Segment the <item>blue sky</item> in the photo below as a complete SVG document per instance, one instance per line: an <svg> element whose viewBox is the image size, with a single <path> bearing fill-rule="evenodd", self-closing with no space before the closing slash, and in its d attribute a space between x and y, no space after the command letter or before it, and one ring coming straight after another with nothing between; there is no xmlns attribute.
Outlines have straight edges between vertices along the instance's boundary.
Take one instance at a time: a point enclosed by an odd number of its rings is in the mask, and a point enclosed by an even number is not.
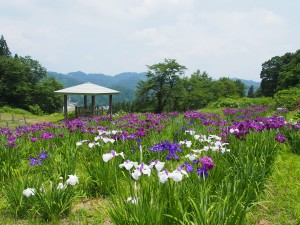
<svg viewBox="0 0 300 225"><path fill-rule="evenodd" d="M82 71L88 73L103 73L109 75L113 75L123 72L143 72L147 70L146 66L161 62L166 58L176 59L178 63L187 67L186 76L198 70L205 71L214 78L225 77L234 77L256 81L260 81L261 64L274 56L296 51L300 47L299 43L300 37L300 0L294 0L149 0L36 0L8 0L0 4L0 34L4 35L12 53L17 53L22 56L28 55L37 60L50 71L65 73L76 71Z"/></svg>

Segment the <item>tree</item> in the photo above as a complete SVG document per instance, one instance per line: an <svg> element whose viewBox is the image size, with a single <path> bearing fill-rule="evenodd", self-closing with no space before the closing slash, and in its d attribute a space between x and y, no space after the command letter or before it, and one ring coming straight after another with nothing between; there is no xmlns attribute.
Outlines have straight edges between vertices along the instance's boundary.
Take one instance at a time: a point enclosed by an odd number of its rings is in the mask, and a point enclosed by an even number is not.
<svg viewBox="0 0 300 225"><path fill-rule="evenodd" d="M278 81L278 85L276 91L278 91L288 89L292 87L300 87L300 49L293 54L291 60L286 64L282 66L281 71L279 74Z"/></svg>
<svg viewBox="0 0 300 225"><path fill-rule="evenodd" d="M33 103L37 104L41 109L44 112L49 113L53 113L62 109L63 103L63 99L61 95L58 95L53 92L55 91L63 88L63 85L56 80L55 78L51 77L46 77L37 83L34 90L34 99Z"/></svg>
<svg viewBox="0 0 300 225"><path fill-rule="evenodd" d="M30 56L26 56L24 57L18 57L19 61L24 65L24 68L26 71L28 83L29 81L33 86L37 84L38 82L47 76L47 71L37 60L33 60Z"/></svg>
<svg viewBox="0 0 300 225"><path fill-rule="evenodd" d="M250 98L254 98L254 87L255 86L251 85L248 91L247 97Z"/></svg>
<svg viewBox="0 0 300 225"><path fill-rule="evenodd" d="M0 59L0 101L2 104L6 104L22 108L26 108L31 104L32 100L32 95L31 95L33 88L31 84L27 78L27 69L23 66L25 65L15 58L8 58L3 55Z"/></svg>
<svg viewBox="0 0 300 225"><path fill-rule="evenodd" d="M11 57L11 53L9 49L5 39L4 39L3 35L1 35L0 42L0 56Z"/></svg>
<svg viewBox="0 0 300 225"><path fill-rule="evenodd" d="M289 88L286 86L290 87L291 83L295 82L295 77L298 74L290 73L291 71L298 63L291 63L297 56L297 51L296 54L290 53L286 53L285 55L281 56L277 56L273 57L269 60L262 64L262 70L260 74L260 78L262 79L261 84L261 90L263 95L267 97L273 97L275 93L279 90ZM289 77L286 81L285 78L289 76ZM278 89L279 84L280 85L282 86ZM296 81L298 81L297 77ZM299 55L299 50L298 53Z"/></svg>
<svg viewBox="0 0 300 225"><path fill-rule="evenodd" d="M181 65L177 63L175 59L165 59L164 62L148 66L148 71L146 75L148 79L145 81L140 81L137 88L137 102L143 103L140 105L146 105L142 102L146 102L154 104L154 110L158 113L163 112L166 108L170 109L174 109L176 105L176 101L180 98L180 93L182 90L182 77L187 67Z"/></svg>
<svg viewBox="0 0 300 225"><path fill-rule="evenodd" d="M255 98L263 97L262 90L260 86L255 92L254 95Z"/></svg>
<svg viewBox="0 0 300 225"><path fill-rule="evenodd" d="M236 84L238 93L240 97L245 97L245 92L247 87L246 86L242 81L238 79L239 80L235 80L234 83Z"/></svg>
<svg viewBox="0 0 300 225"><path fill-rule="evenodd" d="M206 71L202 72L198 70L192 74L190 78L186 78L185 86L186 92L187 90L186 102L186 106L183 110L193 109L197 109L205 107L208 103L214 99L213 92L212 94L211 89L213 82L212 78L208 76L209 75L205 72Z"/></svg>
<svg viewBox="0 0 300 225"><path fill-rule="evenodd" d="M62 101L61 97L54 95L54 91L62 88L63 86L53 78L46 79L47 71L37 60L33 60L30 56L21 57L16 54L12 57L6 42L2 34L0 41L0 105L5 105L5 104L29 110L34 109L42 109L44 112L51 113L62 108Z"/></svg>
<svg viewBox="0 0 300 225"><path fill-rule="evenodd" d="M211 90L213 94L214 98L214 100L216 100L221 97L224 98L233 97L237 97L239 96L239 92L238 88L235 83L235 82L230 79L225 77L222 77L218 80L213 82L212 88Z"/></svg>

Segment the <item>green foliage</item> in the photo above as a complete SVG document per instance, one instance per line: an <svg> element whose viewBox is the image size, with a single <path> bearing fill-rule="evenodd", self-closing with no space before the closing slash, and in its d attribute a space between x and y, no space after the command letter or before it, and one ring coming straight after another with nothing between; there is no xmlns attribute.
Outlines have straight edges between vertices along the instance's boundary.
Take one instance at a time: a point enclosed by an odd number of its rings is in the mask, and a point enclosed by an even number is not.
<svg viewBox="0 0 300 225"><path fill-rule="evenodd" d="M4 106L0 108L0 113L10 113L15 114L26 115L30 115L31 113L23 109L15 108L13 108L9 106Z"/></svg>
<svg viewBox="0 0 300 225"><path fill-rule="evenodd" d="M248 98L244 97L246 98L221 98L216 101L212 102L207 106L210 108L220 108L224 107L233 108L242 108L249 107L253 105L267 106L271 106L275 105L275 100L269 97L252 98Z"/></svg>
<svg viewBox="0 0 300 225"><path fill-rule="evenodd" d="M62 108L62 101L60 97L54 95L53 91L57 90L63 86L53 78L46 78L46 70L37 60L33 60L30 56L21 57L16 55L15 57L8 57L9 50L7 49L5 54L0 53L0 105L8 105L28 110L37 111L30 106L36 107L35 105L39 106L41 110L47 113L52 113ZM6 43L2 36L0 40L0 50L4 49L4 42Z"/></svg>
<svg viewBox="0 0 300 225"><path fill-rule="evenodd" d="M1 35L0 42L0 56L9 57L11 57L11 53L5 39L4 39L3 35Z"/></svg>
<svg viewBox="0 0 300 225"><path fill-rule="evenodd" d="M247 97L250 98L254 98L254 87L255 86L251 85L248 91Z"/></svg>
<svg viewBox="0 0 300 225"><path fill-rule="evenodd" d="M293 87L299 87L300 89L300 50L299 50L292 54L292 58L291 59L288 63L283 65L279 74L278 80L278 84L277 91L287 89Z"/></svg>
<svg viewBox="0 0 300 225"><path fill-rule="evenodd" d="M69 185L57 182L49 181L44 184L41 188L37 189L35 195L28 198L33 198L34 208L37 212L41 219L45 221L56 221L61 218L63 218L69 215L71 211L72 202L83 195L76 190L76 187Z"/></svg>
<svg viewBox="0 0 300 225"><path fill-rule="evenodd" d="M106 197L112 195L116 193L117 184L121 182L121 179L119 167L118 167L121 162L120 161L116 162L110 162L106 163L101 159L101 155L98 155L100 156L96 157L100 159L97 161L93 161L86 163L85 168L87 173L89 177L87 182L88 188L87 192L89 196L96 197Z"/></svg>
<svg viewBox="0 0 300 225"><path fill-rule="evenodd" d="M239 90L237 86L236 87L236 83L228 78L224 77L223 77L216 81L215 81L212 87L212 91L216 99L220 98L237 97L239 96Z"/></svg>
<svg viewBox="0 0 300 225"><path fill-rule="evenodd" d="M234 83L236 84L238 93L239 95L239 97L245 97L245 94L246 86L242 81L238 79L239 80L235 80Z"/></svg>
<svg viewBox="0 0 300 225"><path fill-rule="evenodd" d="M43 112L39 105L35 104L37 105L31 105L29 106L29 110L32 114L40 116L43 115Z"/></svg>
<svg viewBox="0 0 300 225"><path fill-rule="evenodd" d="M127 113L136 111L134 109L135 107L134 102L131 102L127 101L125 102L116 102L112 104L112 106L113 114L117 113L120 114L120 112L123 113Z"/></svg>
<svg viewBox="0 0 300 225"><path fill-rule="evenodd" d="M156 64L149 68L150 70L147 76L149 79L145 81L141 81L138 85L137 90L136 106L135 111L146 111L157 112L163 107L164 111L184 111L192 109L198 109L206 107L210 102L215 101L219 98L236 98L245 96L246 85L239 80L234 81L228 78L223 77L215 81L205 72L198 70L189 77L174 76L170 79L167 74L171 71L175 73L179 71L180 65L170 61L166 60L165 63ZM235 104L224 103L224 105L232 105ZM175 64L175 68L171 69ZM156 78L154 74L158 74ZM183 71L179 73L180 75Z"/></svg>
<svg viewBox="0 0 300 225"><path fill-rule="evenodd" d="M23 175L18 171L13 171L13 172L10 176L10 180L5 182L3 186L3 192L5 196L9 206L9 208L8 212L12 214L15 218L22 218L31 217L33 202L33 200L26 197L22 195L23 189L24 191L27 187L31 187L32 182L24 180Z"/></svg>
<svg viewBox="0 0 300 225"><path fill-rule="evenodd" d="M62 109L63 101L63 96L55 94L54 91L58 90L63 88L62 84L57 81L52 77L48 78L45 78L38 82L36 86L35 85L34 96L35 102L39 105L42 110L43 111L49 113L53 113L58 111Z"/></svg>
<svg viewBox="0 0 300 225"><path fill-rule="evenodd" d="M148 80L146 81L140 81L138 85L137 98L137 102L145 102L143 101L151 102L155 101L155 112L164 112L168 107L170 111L173 111L176 106L176 102L179 97L180 93L182 89L180 87L181 77L186 69L186 67L181 65L177 63L175 59L165 59L164 62L148 66L148 70L147 74Z"/></svg>
<svg viewBox="0 0 300 225"><path fill-rule="evenodd" d="M297 102L300 98L300 89L298 88L289 88L291 89L279 91L275 94L274 98L276 102L277 107L285 107L289 110L294 110L296 107L298 103Z"/></svg>
<svg viewBox="0 0 300 225"><path fill-rule="evenodd" d="M298 225L300 222L300 191L299 187L300 183L299 179L300 167L300 156L292 153L287 149L283 148L280 148L280 152L275 162L274 170L271 177L267 180L266 185L266 191L261 192L259 200L257 204L253 206L248 215L248 224L270 224L279 225L283 224Z"/></svg>
<svg viewBox="0 0 300 225"><path fill-rule="evenodd" d="M213 92L212 91L213 79L207 75L206 71L202 72L198 70L192 74L190 78L185 78L184 82L186 94L184 97L184 103L182 109L184 111L190 109L197 109L205 107L210 101L214 100L215 97Z"/></svg>
<svg viewBox="0 0 300 225"><path fill-rule="evenodd" d="M208 106L211 107L215 107L219 108L224 107L235 108L239 108L239 101L238 103L237 99L229 98L219 98L217 101L213 102Z"/></svg>
<svg viewBox="0 0 300 225"><path fill-rule="evenodd" d="M260 76L261 80L261 88L263 96L273 96L277 91L299 86L300 78L300 49L294 53L287 53L282 56L276 56L262 64L262 70Z"/></svg>
<svg viewBox="0 0 300 225"><path fill-rule="evenodd" d="M300 143L300 134L299 130L298 132L294 130L290 130L293 128L289 129L288 129L284 132L285 138L286 136L287 142L288 144L291 149L291 153L292 152L296 154L300 155L300 147L299 149Z"/></svg>

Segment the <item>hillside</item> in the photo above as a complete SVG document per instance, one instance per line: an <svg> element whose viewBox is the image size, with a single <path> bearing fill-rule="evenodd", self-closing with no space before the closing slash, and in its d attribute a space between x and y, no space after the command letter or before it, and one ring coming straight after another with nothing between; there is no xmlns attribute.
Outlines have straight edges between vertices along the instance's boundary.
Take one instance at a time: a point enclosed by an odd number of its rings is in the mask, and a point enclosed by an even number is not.
<svg viewBox="0 0 300 225"><path fill-rule="evenodd" d="M142 73L128 72L121 73L114 76L111 76L99 73L100 74L87 74L83 72L79 71L75 72L71 72L67 74L62 74L54 72L48 72L48 76L52 76L56 78L58 80L66 87L79 84L82 83L89 82L110 88L117 86L122 86L127 89L136 90L136 86L139 81L141 80L145 80L146 78L146 73Z"/></svg>
<svg viewBox="0 0 300 225"><path fill-rule="evenodd" d="M247 87L247 91L249 89L252 84L254 88L254 92L255 91L260 87L260 82L258 82L250 80L246 80L238 78L229 78L234 81L237 80L239 80L244 83Z"/></svg>
<svg viewBox="0 0 300 225"><path fill-rule="evenodd" d="M77 72L71 72L67 74L63 74L54 72L48 72L47 75L53 77L55 77L58 81L62 83L64 87L68 87L84 83L89 82L120 91L119 95L114 96L114 102L133 101L137 85L140 80L145 80L146 78L145 73L126 72L115 75L116 76L111 76L103 74L87 74L78 70ZM80 97L76 96L71 96L71 101L80 102L83 100ZM105 98L98 102L99 105L107 105L108 100Z"/></svg>

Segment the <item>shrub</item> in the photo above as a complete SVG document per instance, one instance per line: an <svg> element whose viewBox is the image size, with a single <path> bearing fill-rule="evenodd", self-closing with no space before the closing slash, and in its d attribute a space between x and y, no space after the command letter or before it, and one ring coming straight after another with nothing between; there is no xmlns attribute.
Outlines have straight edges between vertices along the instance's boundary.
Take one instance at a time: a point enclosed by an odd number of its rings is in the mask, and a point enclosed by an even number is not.
<svg viewBox="0 0 300 225"><path fill-rule="evenodd" d="M294 110L297 106L297 102L299 98L300 100L300 89L298 88L291 88L289 89L280 91L275 94L274 97L276 104L277 107L285 107L289 110Z"/></svg>
<svg viewBox="0 0 300 225"><path fill-rule="evenodd" d="M245 98L220 98L215 102L209 104L209 107L212 108L228 107L229 108L244 108L252 106L252 105L269 106L275 105L275 103L273 99L269 97L251 98L243 97Z"/></svg>
<svg viewBox="0 0 300 225"><path fill-rule="evenodd" d="M218 102L213 103L214 107L219 107L217 108L224 107L237 108L239 107L239 103L235 100L237 99L227 98L220 98L216 101Z"/></svg>
<svg viewBox="0 0 300 225"><path fill-rule="evenodd" d="M29 107L29 111L34 114L40 116L44 114L41 108L36 104L37 105L30 105Z"/></svg>

